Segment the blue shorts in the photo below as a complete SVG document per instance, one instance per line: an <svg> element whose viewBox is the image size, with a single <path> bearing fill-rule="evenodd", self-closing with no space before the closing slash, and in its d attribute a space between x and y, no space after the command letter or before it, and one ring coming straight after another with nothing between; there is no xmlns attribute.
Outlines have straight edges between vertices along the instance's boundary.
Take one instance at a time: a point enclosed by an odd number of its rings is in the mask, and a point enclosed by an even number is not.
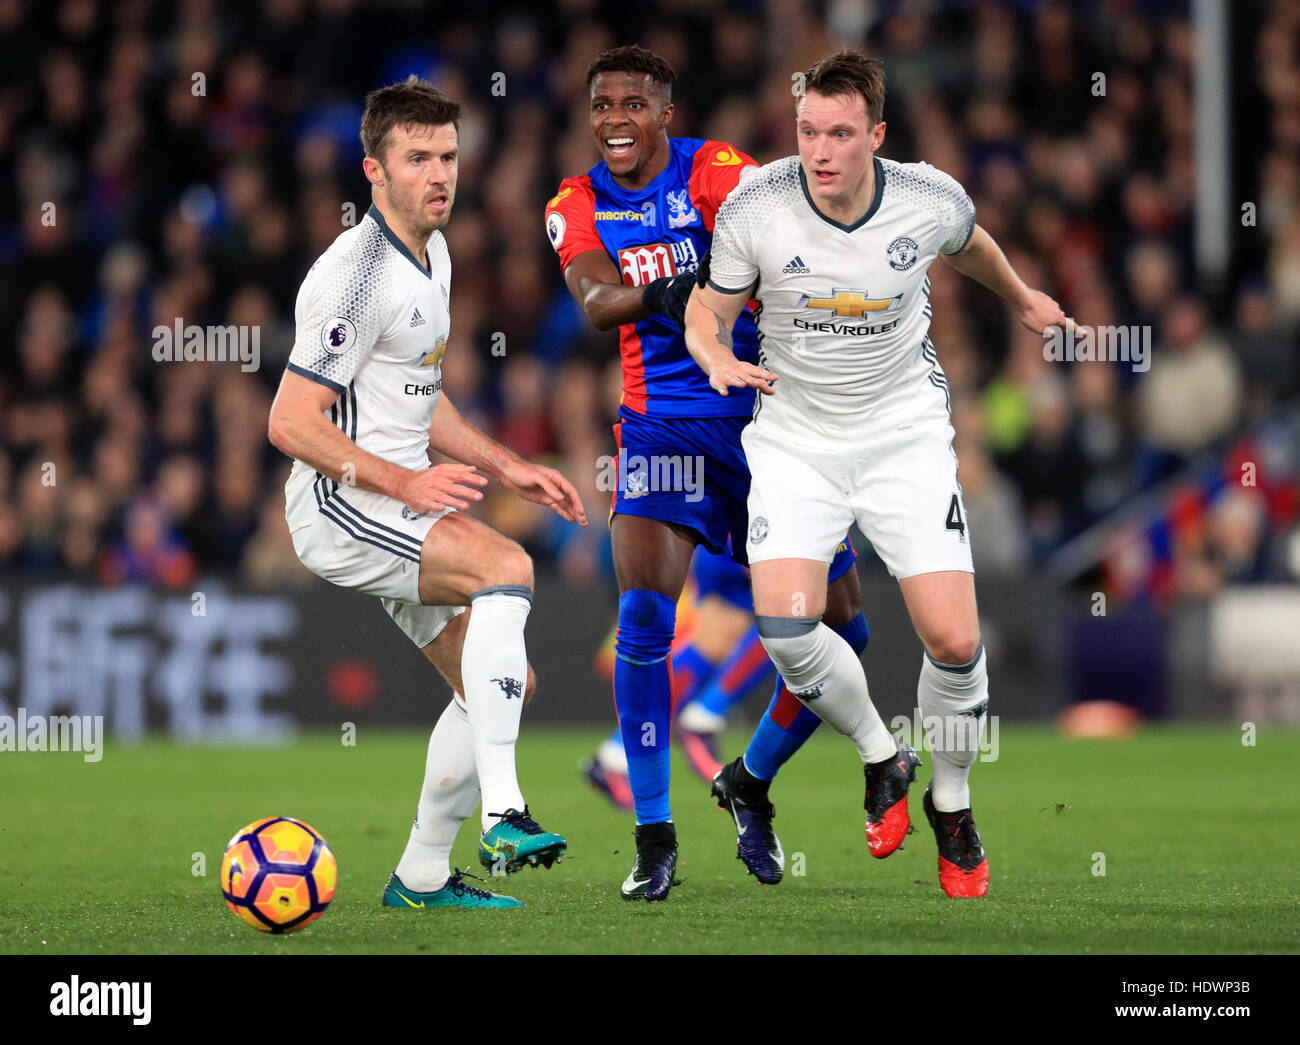
<svg viewBox="0 0 1300 1045"><path fill-rule="evenodd" d="M696 550L692 565L692 572L696 584L697 598L702 599L707 596L714 596L747 613L753 613L753 600L749 572L728 555L709 553L704 547ZM828 572L828 583L833 583L853 568L856 560L856 553L848 534L837 548Z"/></svg>
<svg viewBox="0 0 1300 1045"><path fill-rule="evenodd" d="M625 414L613 430L619 452L610 519L617 513L654 519L684 526L698 533L706 550L714 556L730 556L738 563L745 563L750 475L739 435L750 422L748 417L662 419ZM847 533L830 564L827 581L832 583L853 567L857 555ZM732 597L737 588L732 574L724 585L720 579L714 592L752 613L752 595L745 573L743 603ZM695 557L698 583L702 554ZM700 584L701 595L705 594L705 584Z"/></svg>
<svg viewBox="0 0 1300 1045"><path fill-rule="evenodd" d="M828 584L833 583L850 571L856 564L856 552L849 534L846 534L844 538L837 546L834 556L828 570Z"/></svg>
<svg viewBox="0 0 1300 1045"><path fill-rule="evenodd" d="M753 613L753 600L750 579L747 569L734 561L729 554L714 554L703 548L697 548L692 564L692 574L695 581L697 598L702 599L709 596L716 597L747 613Z"/></svg>
<svg viewBox="0 0 1300 1045"><path fill-rule="evenodd" d="M613 429L618 448L617 477L610 513L643 517L680 525L695 531L708 551L718 554L729 551L744 561L748 523L747 502L751 477L741 444L740 433L751 420L748 416L693 419L624 416Z"/></svg>

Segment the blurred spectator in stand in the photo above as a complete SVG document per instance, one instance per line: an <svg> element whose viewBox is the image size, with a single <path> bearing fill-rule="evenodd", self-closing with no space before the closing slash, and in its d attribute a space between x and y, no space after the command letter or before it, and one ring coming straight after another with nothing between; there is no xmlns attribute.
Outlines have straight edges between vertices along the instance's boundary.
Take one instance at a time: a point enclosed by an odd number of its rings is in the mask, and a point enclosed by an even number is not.
<svg viewBox="0 0 1300 1045"><path fill-rule="evenodd" d="M982 441L982 419L976 403L959 401L954 407L954 422L957 432L954 449L960 462L959 476L976 570L982 575L1013 576L1021 574L1030 564L1030 551L1020 499L1015 487L995 466Z"/></svg>
<svg viewBox="0 0 1300 1045"><path fill-rule="evenodd" d="M315 576L302 565L294 550L283 507L270 499L263 505L257 529L245 546L240 562L240 574L255 585L268 589L286 586L307 586L314 583ZM287 479L288 467L281 467L276 477L282 482Z"/></svg>
<svg viewBox="0 0 1300 1045"><path fill-rule="evenodd" d="M1237 300L1236 323L1231 336L1231 345L1240 363L1244 385L1244 412L1253 419L1263 416L1278 403L1292 397L1300 388L1300 348L1294 330L1288 338L1279 320L1275 300L1266 282L1253 281L1244 286Z"/></svg>
<svg viewBox="0 0 1300 1045"><path fill-rule="evenodd" d="M596 164L584 72L591 57L627 35L593 3L536 4L506 16L489 4L431 26L418 4L269 0L249 19L241 6L188 1L160 16L146 3L0 1L0 310L14 321L0 328L0 458L13 473L0 515L0 564L85 571L138 497L155 497L202 568L266 572L289 543L274 521L282 507L281 460L265 443L266 411L294 337L293 301L307 267L370 206L356 129L365 92L417 68L462 102L460 195L447 237L454 268L444 386L465 417L527 456L551 455L600 506L593 461L610 451L618 406L616 334L594 331L570 299L539 220L559 180ZM1237 144L1242 198L1258 201L1258 228L1237 240L1256 279L1192 306L1193 32L1179 5L1020 3L863 4L774 0L765 7L681 0L648 15L639 37L677 69L672 135L726 139L765 163L793 152L793 73L842 44L861 44L887 61L887 159L929 162L960 180L1018 271L1085 324L1159 328L1152 369L1044 362L1042 340L1019 328L996 298L940 265L932 272L933 340L961 408L956 425L976 502L1023 505L1032 563L1243 421L1262 418L1300 389L1300 117L1295 4L1272 4L1245 49L1250 129ZM531 508L490 498L475 511L505 513L505 526L577 584L609 572L603 527L569 539ZM154 361L152 329L231 323L260 333L261 368L253 375L227 363ZM42 463L58 463L58 486L40 488ZM1104 95L1087 90L1092 69L1108 72ZM1000 548L993 558L1008 565L1022 554Z"/></svg>
<svg viewBox="0 0 1300 1045"><path fill-rule="evenodd" d="M101 557L99 565L99 581L106 586L117 586L129 583L151 584L178 591L191 583L197 574L197 563L178 535L172 529L162 504L150 495L142 495L132 502L125 514L122 537L111 544Z"/></svg>
<svg viewBox="0 0 1300 1045"><path fill-rule="evenodd" d="M1241 369L1227 345L1210 330L1204 307L1194 298L1184 297L1171 302L1162 318L1159 341L1151 348L1151 368L1139 390L1141 438L1148 452L1148 477L1160 479L1191 456L1227 434L1237 419L1241 402Z"/></svg>
<svg viewBox="0 0 1300 1045"><path fill-rule="evenodd" d="M1229 486L1209 509L1203 525L1196 530L1194 538L1176 552L1175 565L1179 594L1185 598L1201 601L1208 600L1225 585L1257 582L1266 578L1267 507L1258 490Z"/></svg>

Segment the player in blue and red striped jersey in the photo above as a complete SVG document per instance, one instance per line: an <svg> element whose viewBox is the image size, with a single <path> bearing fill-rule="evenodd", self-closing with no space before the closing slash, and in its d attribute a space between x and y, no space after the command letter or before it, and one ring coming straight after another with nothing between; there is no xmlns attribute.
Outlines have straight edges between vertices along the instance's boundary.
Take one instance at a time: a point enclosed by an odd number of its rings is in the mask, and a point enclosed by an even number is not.
<svg viewBox="0 0 1300 1045"><path fill-rule="evenodd" d="M709 248L717 209L755 161L725 142L667 137L674 72L662 59L641 47L621 47L600 54L588 67L591 125L602 160L585 175L564 180L545 210L546 231L563 267L567 287L598 329L619 328L624 387L616 434L620 463L610 516L615 567L620 589L614 692L636 812L637 860L621 891L626 899L665 900L673 881L678 849L669 804L669 745L672 680L669 655L674 635L676 605L697 543L716 551L745 548L749 472L739 438L753 411L753 393L719 397L689 355L680 329L696 271ZM713 792L738 822L738 854L761 882L777 883L783 874L783 853L771 827L772 809L758 764L773 774L819 723L803 707L784 729L766 716L747 755L721 770ZM832 564L826 621L860 651L867 637L856 573L849 557ZM752 314L741 315L732 332L737 355L755 362L758 339Z"/></svg>

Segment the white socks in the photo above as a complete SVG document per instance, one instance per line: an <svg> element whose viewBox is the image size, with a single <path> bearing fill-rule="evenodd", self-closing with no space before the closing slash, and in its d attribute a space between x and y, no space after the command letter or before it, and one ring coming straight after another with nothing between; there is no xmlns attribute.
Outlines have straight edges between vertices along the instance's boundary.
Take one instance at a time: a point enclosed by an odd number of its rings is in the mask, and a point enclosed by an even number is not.
<svg viewBox="0 0 1300 1045"><path fill-rule="evenodd" d="M531 607L531 589L516 585L499 585L476 592L471 598L471 611L464 638L461 669L475 764L482 793L482 830L487 831L508 808L522 812L526 806L517 779L515 755L528 668L523 629Z"/></svg>
<svg viewBox="0 0 1300 1045"><path fill-rule="evenodd" d="M523 631L531 604L531 590L521 586L498 586L475 593L463 645L461 670L467 701L456 694L431 732L426 759L426 768L416 819L396 872L405 887L416 892L433 892L443 887L450 876L450 854L460 824L472 814L482 795L482 828L485 832L508 809L524 810L525 805L517 780L514 757L528 670Z"/></svg>
<svg viewBox="0 0 1300 1045"><path fill-rule="evenodd" d="M603 769L620 773L624 775L628 774L628 759L620 737L616 736L605 739L599 746L596 755L596 761Z"/></svg>
<svg viewBox="0 0 1300 1045"><path fill-rule="evenodd" d="M870 699L865 673L858 656L847 642L817 618L788 618L756 616L757 627L764 646L791 693L838 732L850 738L864 763L878 762L892 757L898 747Z"/></svg>
<svg viewBox="0 0 1300 1045"><path fill-rule="evenodd" d="M405 887L416 892L433 892L443 887L450 875L450 854L460 824L472 814L479 800L479 790L469 723L464 705L456 696L443 712L429 739L424 780L415 822L396 872Z"/></svg>
<svg viewBox="0 0 1300 1045"><path fill-rule="evenodd" d="M682 729L693 732L704 733L719 733L726 727L726 718L702 707L698 700L693 700L684 707L676 717L676 724Z"/></svg>
<svg viewBox="0 0 1300 1045"><path fill-rule="evenodd" d="M962 665L943 664L924 654L918 685L918 701L933 766L932 798L936 811L955 812L971 807L968 782L970 769L977 757L987 715L988 693L985 653L982 644L971 661Z"/></svg>

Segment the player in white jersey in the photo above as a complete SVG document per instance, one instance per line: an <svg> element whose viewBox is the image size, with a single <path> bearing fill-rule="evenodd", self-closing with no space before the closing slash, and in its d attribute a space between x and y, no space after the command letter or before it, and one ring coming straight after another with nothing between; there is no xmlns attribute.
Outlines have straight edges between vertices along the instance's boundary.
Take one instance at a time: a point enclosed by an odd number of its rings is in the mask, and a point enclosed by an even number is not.
<svg viewBox="0 0 1300 1045"><path fill-rule="evenodd" d="M799 154L767 165L740 184L719 211L707 270L687 307L687 345L717 391L750 386L759 389L754 418L741 437L752 472L748 548L759 634L792 693L854 743L867 770L868 842L875 857L897 850L909 826L906 792L920 759L903 743L896 745L868 696L865 675L850 648L820 621L828 562L846 527L855 520L899 583L914 626L925 648L917 691L923 720L938 727L926 732L935 774L923 801L938 843L940 884L950 897L984 896L989 870L971 812L968 780L988 707L987 678L976 605L969 537L952 441L947 384L928 336L930 312L928 268L938 256L1002 296L1023 324L1038 333L1053 325L1072 326L1055 301L1023 284L988 234L976 225L973 204L956 180L924 163L900 164L875 157L884 140L884 76L879 62L855 51L835 54L806 71L795 117ZM760 365L738 362L730 346L731 325L752 294L759 303Z"/></svg>
<svg viewBox="0 0 1300 1045"><path fill-rule="evenodd" d="M455 199L460 105L415 76L369 95L360 130L374 205L358 225L342 233L306 275L296 303L296 341L270 416L269 439L296 460L286 487L286 514L296 551L307 568L333 583L378 596L390 615L450 683L455 694L431 734L415 825L382 899L389 907L517 907L520 901L471 886L448 865L456 830L482 800L481 863L495 874L562 859L566 840L541 829L531 817L517 780L514 751L521 711L536 683L524 648L524 625L532 603L532 561L519 545L458 511L481 499L488 475L521 497L546 505L567 520L587 524L578 493L557 471L528 463L465 422L442 392L440 366L449 333L450 260L442 233ZM430 467L430 448L457 462Z"/></svg>

